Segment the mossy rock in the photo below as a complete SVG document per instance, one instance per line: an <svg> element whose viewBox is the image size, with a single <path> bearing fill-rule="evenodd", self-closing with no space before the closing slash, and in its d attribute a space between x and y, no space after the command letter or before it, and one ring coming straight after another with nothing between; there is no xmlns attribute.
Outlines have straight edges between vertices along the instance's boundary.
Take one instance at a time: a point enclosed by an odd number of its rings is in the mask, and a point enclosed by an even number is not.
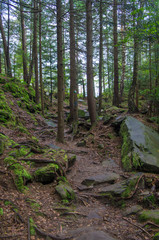
<svg viewBox="0 0 159 240"><path fill-rule="evenodd" d="M155 234L153 238L153 240L159 240L159 232Z"/></svg>
<svg viewBox="0 0 159 240"><path fill-rule="evenodd" d="M11 119L11 117L12 117L10 113L4 110L0 110L0 122L4 122L4 123Z"/></svg>
<svg viewBox="0 0 159 240"><path fill-rule="evenodd" d="M52 182L56 179L57 175L56 173L59 169L58 165L53 163L49 164L47 166L40 168L34 172L34 177L35 181L40 182L44 184L48 184Z"/></svg>
<svg viewBox="0 0 159 240"><path fill-rule="evenodd" d="M56 190L60 196L63 200L71 200L75 199L75 194L73 190L67 181L60 181L58 185L56 186Z"/></svg>
<svg viewBox="0 0 159 240"><path fill-rule="evenodd" d="M0 78L0 83L3 84L6 82L6 79L1 77Z"/></svg>
<svg viewBox="0 0 159 240"><path fill-rule="evenodd" d="M135 187L138 180L141 175L141 173L138 173L126 180L119 182L116 183L103 188L101 188L99 192L101 196L112 197L110 198L115 199L117 197L124 198L122 199L129 197L134 190Z"/></svg>
<svg viewBox="0 0 159 240"><path fill-rule="evenodd" d="M130 171L134 169L136 169L142 171L150 172L159 173L159 153L158 148L159 138L159 134L136 119L132 117L128 116L123 122L121 126L120 133L123 139L122 151L121 156L122 154L122 163L125 170Z"/></svg>
<svg viewBox="0 0 159 240"><path fill-rule="evenodd" d="M139 215L139 219L142 221L151 221L157 224L159 224L159 209L155 209L157 210L146 210L142 211Z"/></svg>
<svg viewBox="0 0 159 240"><path fill-rule="evenodd" d="M107 109L106 110L107 113L112 115L119 114L125 112L125 110L121 108L115 107L117 106L114 106L110 107Z"/></svg>
<svg viewBox="0 0 159 240"><path fill-rule="evenodd" d="M3 139L0 138L0 155L2 155L4 151L5 145Z"/></svg>
<svg viewBox="0 0 159 240"><path fill-rule="evenodd" d="M5 164L7 165L9 169L13 171L14 175L14 181L16 185L18 190L22 192L27 188L25 186L26 182L31 181L32 177L30 173L26 170L24 166L18 162L17 161L15 158L15 156L9 156L4 159Z"/></svg>

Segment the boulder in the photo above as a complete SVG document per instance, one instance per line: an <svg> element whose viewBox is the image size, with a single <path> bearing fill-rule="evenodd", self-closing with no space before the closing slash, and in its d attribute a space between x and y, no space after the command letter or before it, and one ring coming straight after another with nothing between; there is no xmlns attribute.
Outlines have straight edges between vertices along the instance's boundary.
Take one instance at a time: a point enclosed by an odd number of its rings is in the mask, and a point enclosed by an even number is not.
<svg viewBox="0 0 159 240"><path fill-rule="evenodd" d="M55 188L58 193L62 199L67 200L71 200L75 199L75 194L73 190L67 181L66 182L64 181L60 181L58 185L55 187L57 188Z"/></svg>
<svg viewBox="0 0 159 240"><path fill-rule="evenodd" d="M57 172L59 168L58 165L51 163L52 164L48 164L47 166L40 168L34 172L34 177L35 181L40 182L44 184L48 184L52 182L56 179L57 175L56 172Z"/></svg>
<svg viewBox="0 0 159 240"><path fill-rule="evenodd" d="M108 183L113 183L118 179L120 178L120 175L112 172L108 172L104 174L100 174L92 176L91 176L83 180L82 184L87 186L100 184L103 183L107 182Z"/></svg>
<svg viewBox="0 0 159 240"><path fill-rule="evenodd" d="M120 133L123 139L122 152L122 163L125 170L130 171L133 169L137 169L141 171L159 173L159 134L136 119L132 117L128 116L122 124L121 126Z"/></svg>

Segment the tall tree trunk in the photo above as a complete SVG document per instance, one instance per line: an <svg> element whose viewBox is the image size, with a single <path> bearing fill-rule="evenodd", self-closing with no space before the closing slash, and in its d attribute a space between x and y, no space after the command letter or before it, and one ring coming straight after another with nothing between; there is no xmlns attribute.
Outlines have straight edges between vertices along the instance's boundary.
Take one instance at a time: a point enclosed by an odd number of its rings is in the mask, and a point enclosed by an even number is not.
<svg viewBox="0 0 159 240"><path fill-rule="evenodd" d="M125 76L125 72L126 60L125 62L126 56L126 43L124 42L125 36L125 23L126 19L125 12L126 0L124 0L123 6L122 9L121 24L121 32L122 48L122 72L120 86L120 103L122 102L123 98L124 84Z"/></svg>
<svg viewBox="0 0 159 240"><path fill-rule="evenodd" d="M139 39L137 29L138 31L138 22L136 22L136 16L134 13L133 17L133 21L134 35L134 54L133 71L133 78L132 83L129 90L128 99L128 108L130 113L133 113L138 112L138 109L135 103L135 94L137 85L138 71L138 59L139 43ZM134 8L135 10L135 5Z"/></svg>
<svg viewBox="0 0 159 240"><path fill-rule="evenodd" d="M76 132L77 126L78 115L77 100L77 92L76 88L77 82L77 71L76 67L75 50L75 39L74 22L74 11L73 0L70 0L70 121L73 122L73 126L74 126Z"/></svg>
<svg viewBox="0 0 159 240"><path fill-rule="evenodd" d="M119 93L118 86L118 48L117 43L118 45L117 32L117 0L113 0L113 20L114 26L113 30L114 46L114 90L113 101L113 105L118 106L119 106L119 98L118 93L119 95L118 91Z"/></svg>
<svg viewBox="0 0 159 240"><path fill-rule="evenodd" d="M51 47L51 42L50 44L50 79L51 83L50 81L51 86L50 84L51 88L50 99L51 106L52 106L53 94L53 85L52 72L52 60Z"/></svg>
<svg viewBox="0 0 159 240"><path fill-rule="evenodd" d="M35 78L35 102L38 103L39 103L39 86L38 71L38 57L37 42L37 27L38 13L36 11L38 7L37 6L37 0L34 0L34 11L35 9L34 16L34 42L33 40L34 48L34 52L33 50L34 58L34 62Z"/></svg>
<svg viewBox="0 0 159 240"><path fill-rule="evenodd" d="M86 0L86 11L87 35L87 94L88 108L90 116L91 123L92 125L95 124L96 120L96 108L94 96L94 89L93 72L93 66L92 59L93 54L92 37L92 1L90 0Z"/></svg>
<svg viewBox="0 0 159 240"><path fill-rule="evenodd" d="M7 73L9 77L12 77L11 66L10 57L8 55L8 48L6 39L4 29L3 30L2 17L0 13L0 29L3 42L3 46L5 55L5 64Z"/></svg>
<svg viewBox="0 0 159 240"><path fill-rule="evenodd" d="M22 0L20 0L20 10L21 22L22 38L22 43L23 59L23 76L24 80L28 85L28 76L27 61L27 55L26 40L25 28L24 19L23 8L22 3L23 5Z"/></svg>
<svg viewBox="0 0 159 240"><path fill-rule="evenodd" d="M44 115L44 96L43 85L42 70L42 51L41 36L41 0L39 0L39 12L40 10L39 15L39 63L40 79L40 89L41 101L41 105L42 115Z"/></svg>
<svg viewBox="0 0 159 240"><path fill-rule="evenodd" d="M1 46L0 47L0 75L2 72L2 59Z"/></svg>
<svg viewBox="0 0 159 240"><path fill-rule="evenodd" d="M62 37L62 21L61 4L61 0L56 0L57 14L57 50L58 74L58 128L57 137L57 141L62 142L64 142L64 121L63 104L63 93L64 85L63 66L63 49L62 42L63 44Z"/></svg>
<svg viewBox="0 0 159 240"><path fill-rule="evenodd" d="M103 75L102 77L103 71L103 11L102 0L100 0L100 14L99 12L100 16L100 46L99 61L99 107L98 112L99 116L101 114L102 100L102 79Z"/></svg>

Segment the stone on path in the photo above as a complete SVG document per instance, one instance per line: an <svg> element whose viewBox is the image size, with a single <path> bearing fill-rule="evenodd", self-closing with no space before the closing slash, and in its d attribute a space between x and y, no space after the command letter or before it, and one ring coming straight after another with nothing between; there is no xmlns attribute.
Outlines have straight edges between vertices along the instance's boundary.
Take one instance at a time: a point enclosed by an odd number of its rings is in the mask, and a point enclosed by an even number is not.
<svg viewBox="0 0 159 240"><path fill-rule="evenodd" d="M132 206L126 209L123 214L125 216L127 216L135 214L141 211L142 209L143 208L139 205L135 205L133 206Z"/></svg>
<svg viewBox="0 0 159 240"><path fill-rule="evenodd" d="M77 238L74 239L76 240L114 240L116 239L112 237L106 233L102 231L92 231L90 232L84 233L82 234L81 232L81 236Z"/></svg>
<svg viewBox="0 0 159 240"><path fill-rule="evenodd" d="M113 183L118 179L120 178L120 175L112 172L108 172L104 174L100 174L92 176L91 176L87 178L82 181L82 184L87 186L100 184L103 183Z"/></svg>
<svg viewBox="0 0 159 240"><path fill-rule="evenodd" d="M121 126L120 133L121 134L123 139L122 152L122 163L125 170L130 171L133 169L138 169L141 171L145 171L150 172L159 173L159 134L136 119L132 117L128 116L122 124Z"/></svg>
<svg viewBox="0 0 159 240"><path fill-rule="evenodd" d="M68 182L64 182L60 181L58 185L55 187L57 188L55 188L58 193L62 199L67 200L71 200L75 199L75 194L73 190L69 184Z"/></svg>
<svg viewBox="0 0 159 240"><path fill-rule="evenodd" d="M103 195L101 196L116 197L120 197L125 198L129 197L129 196L134 189L136 185L137 181L141 175L143 173L138 173L131 177L126 180L121 181L109 186L102 188L99 190L99 194Z"/></svg>

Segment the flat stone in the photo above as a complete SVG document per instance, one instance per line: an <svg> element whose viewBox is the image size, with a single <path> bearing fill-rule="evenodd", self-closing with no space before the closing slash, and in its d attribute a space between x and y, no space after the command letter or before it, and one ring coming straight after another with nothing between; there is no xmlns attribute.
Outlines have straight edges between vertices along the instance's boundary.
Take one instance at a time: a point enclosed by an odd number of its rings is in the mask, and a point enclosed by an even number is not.
<svg viewBox="0 0 159 240"><path fill-rule="evenodd" d="M45 122L49 127L57 127L57 123L56 123L49 119L50 120L46 119Z"/></svg>
<svg viewBox="0 0 159 240"><path fill-rule="evenodd" d="M46 145L49 147L53 149L58 150L61 148L55 145L50 143L51 144Z"/></svg>
<svg viewBox="0 0 159 240"><path fill-rule="evenodd" d="M128 197L130 195L131 191L133 191L135 186L138 179L141 175L141 173L137 174L136 174L128 179L120 182L118 182L109 186L102 188L99 190L99 194L107 196L111 196L110 195L114 197Z"/></svg>
<svg viewBox="0 0 159 240"><path fill-rule="evenodd" d="M133 206L128 208L124 211L123 215L126 216L135 214L142 210L142 207L139 205L135 205Z"/></svg>
<svg viewBox="0 0 159 240"><path fill-rule="evenodd" d="M157 132L146 126L135 118L128 116L123 122L121 126L120 133L121 134L123 138L122 153L122 163L125 170L130 171L133 169L137 169L141 171L159 173L159 135Z"/></svg>
<svg viewBox="0 0 159 240"><path fill-rule="evenodd" d="M81 234L81 236L77 238L74 239L76 240L114 240L116 239L112 237L106 233L102 231L91 231L93 232L89 232Z"/></svg>
<svg viewBox="0 0 159 240"><path fill-rule="evenodd" d="M117 168L118 166L115 162L115 161L111 159L108 159L102 162L102 164L103 167L108 167Z"/></svg>
<svg viewBox="0 0 159 240"><path fill-rule="evenodd" d="M87 186L100 184L103 183L107 182L108 183L113 183L118 179L120 178L120 175L112 172L108 172L104 174L102 174L91 176L82 181L82 184Z"/></svg>

